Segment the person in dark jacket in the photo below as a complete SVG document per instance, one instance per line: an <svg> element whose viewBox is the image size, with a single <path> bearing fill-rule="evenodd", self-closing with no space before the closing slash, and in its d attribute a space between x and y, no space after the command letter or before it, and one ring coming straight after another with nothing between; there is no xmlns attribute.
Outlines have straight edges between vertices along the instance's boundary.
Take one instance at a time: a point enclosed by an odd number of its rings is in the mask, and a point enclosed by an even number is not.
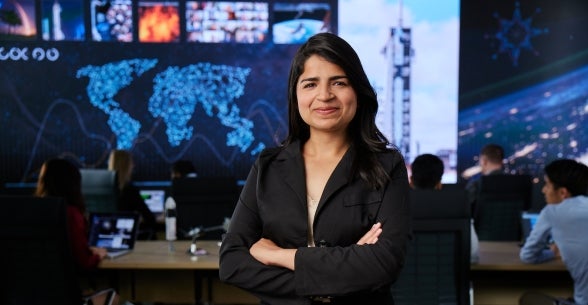
<svg viewBox="0 0 588 305"><path fill-rule="evenodd" d="M297 52L292 62L289 79L289 134L280 146L264 150L253 165L231 219L229 229L221 244L219 273L221 280L246 290L260 298L262 304L322 304L327 301L336 304L395 304L390 289L403 267L408 243L411 237L408 193L409 187L405 162L399 151L390 147L389 142L376 126L375 119L378 106L376 94L370 83L354 50L347 42L334 34L320 33L310 38Z"/></svg>
<svg viewBox="0 0 588 305"><path fill-rule="evenodd" d="M468 181L465 187L468 196L468 200L473 207L475 207L479 191L480 191L481 176L498 175L505 174L503 163L504 159L504 151L503 147L497 144L491 143L483 146L479 155L479 165L480 173L469 180Z"/></svg>

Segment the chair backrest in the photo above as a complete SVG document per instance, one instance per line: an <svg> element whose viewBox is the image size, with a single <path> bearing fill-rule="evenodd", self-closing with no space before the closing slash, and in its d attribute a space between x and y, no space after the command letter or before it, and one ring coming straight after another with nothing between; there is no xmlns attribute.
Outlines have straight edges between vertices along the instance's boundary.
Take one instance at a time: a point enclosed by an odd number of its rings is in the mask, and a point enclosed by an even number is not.
<svg viewBox="0 0 588 305"><path fill-rule="evenodd" d="M190 177L188 178L180 178L172 180L171 195L176 203L176 214L177 234L179 239L189 239L190 237L186 235L190 230L199 227L204 229L222 226L226 217L231 217L239 196L239 191L236 179L232 177ZM208 232L206 232L202 235L201 239L220 239L223 232L221 228Z"/></svg>
<svg viewBox="0 0 588 305"><path fill-rule="evenodd" d="M81 303L81 294L68 238L65 202L59 198L41 198L30 196L1 196L0 201L3 206L3 218L0 222L0 240L2 247L0 260L2 273L7 277L0 293L0 304L16 305L25 304L55 304L64 305Z"/></svg>
<svg viewBox="0 0 588 305"><path fill-rule="evenodd" d="M412 219L413 239L409 247L405 265L397 281L393 286L392 291L397 305L428 304L448 304L465 305L469 304L470 258L470 229L471 225L470 210L465 191L457 188L437 190L413 190L410 194Z"/></svg>
<svg viewBox="0 0 588 305"><path fill-rule="evenodd" d="M80 173L82 177L82 193L84 197L86 208L88 212L113 212L118 210L117 203L119 191L117 183L117 175L116 171L105 169L86 169L80 169Z"/></svg>
<svg viewBox="0 0 588 305"><path fill-rule="evenodd" d="M475 203L474 212L474 216L476 231L480 240L499 241L520 241L522 237L520 216L522 211L528 210L531 206L532 198L532 179L530 175L489 175L481 177L479 192Z"/></svg>

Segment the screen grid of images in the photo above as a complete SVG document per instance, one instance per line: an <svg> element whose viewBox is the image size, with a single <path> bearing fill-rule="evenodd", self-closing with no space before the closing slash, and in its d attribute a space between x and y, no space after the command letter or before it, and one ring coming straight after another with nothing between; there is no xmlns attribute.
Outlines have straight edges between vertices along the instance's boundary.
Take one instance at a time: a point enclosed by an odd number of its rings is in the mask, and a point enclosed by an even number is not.
<svg viewBox="0 0 588 305"><path fill-rule="evenodd" d="M334 1L316 2L256 2L234 1L208 1L92 0L88 2L80 0L15 0L3 2L2 9L8 17L0 19L0 41L9 40L78 41L88 40L98 42L155 42L159 43L180 42L184 36L186 42L213 43L238 43L251 44L271 42L277 44L300 44L314 34L321 32L332 32L333 26L331 16ZM36 1L40 1L40 12L36 12ZM182 11L185 17L185 22L181 17ZM91 30L86 31L87 24ZM136 5L137 16L134 15ZM36 15L40 16L38 23Z"/></svg>

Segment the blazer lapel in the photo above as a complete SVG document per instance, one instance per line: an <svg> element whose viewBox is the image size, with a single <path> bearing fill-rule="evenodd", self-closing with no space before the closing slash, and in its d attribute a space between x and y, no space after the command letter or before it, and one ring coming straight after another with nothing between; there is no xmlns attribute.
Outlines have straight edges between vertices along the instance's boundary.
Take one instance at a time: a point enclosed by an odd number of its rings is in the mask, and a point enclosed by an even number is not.
<svg viewBox="0 0 588 305"><path fill-rule="evenodd" d="M276 157L276 165L279 171L279 172L286 184L288 184L296 195L301 205L306 209L306 188L304 172L304 166L300 150L300 142L298 141L292 143Z"/></svg>
<svg viewBox="0 0 588 305"><path fill-rule="evenodd" d="M353 157L352 147L350 147L334 170L326 185L322 195L318 206L317 211L318 212L324 204L334 193L342 187L349 183L349 177L351 170L351 165Z"/></svg>
<svg viewBox="0 0 588 305"><path fill-rule="evenodd" d="M300 150L300 142L298 141L292 143L276 157L276 165L283 179L291 188L296 195L301 205L306 209L307 203L306 188L304 172L304 165ZM326 185L320 200L317 211L320 210L322 205L339 189L349 182L349 174L351 170L351 165L353 157L352 147L350 147L341 160L333 172Z"/></svg>

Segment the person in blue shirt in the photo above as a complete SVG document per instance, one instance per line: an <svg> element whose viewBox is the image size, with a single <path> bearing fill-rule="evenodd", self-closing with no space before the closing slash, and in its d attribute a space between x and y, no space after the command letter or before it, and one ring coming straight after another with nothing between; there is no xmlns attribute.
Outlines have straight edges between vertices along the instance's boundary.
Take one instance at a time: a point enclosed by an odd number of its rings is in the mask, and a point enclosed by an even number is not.
<svg viewBox="0 0 588 305"><path fill-rule="evenodd" d="M546 200L547 204L541 211L538 219L523 247L520 251L520 259L526 263L542 263L560 256L574 281L574 303L580 305L588 305L588 187L588 166L574 160L562 159L549 163L544 170L544 176L545 184L542 190ZM554 244L549 244L550 236Z"/></svg>

